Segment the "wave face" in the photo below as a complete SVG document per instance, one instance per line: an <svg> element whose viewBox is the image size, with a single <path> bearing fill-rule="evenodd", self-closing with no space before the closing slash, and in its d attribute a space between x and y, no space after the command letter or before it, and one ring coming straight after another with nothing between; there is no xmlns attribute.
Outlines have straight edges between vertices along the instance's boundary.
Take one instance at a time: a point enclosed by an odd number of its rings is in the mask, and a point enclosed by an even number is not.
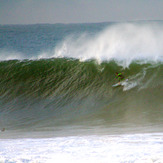
<svg viewBox="0 0 163 163"><path fill-rule="evenodd" d="M112 23L94 24L56 25L0 26L1 35L3 36L0 41L1 45L0 50L1 59L0 66L0 127L10 129L25 129L52 130L60 126L66 126L70 124L87 126L112 127L117 124L123 127L150 126L151 130L155 130L157 127L161 128L163 121L162 98L162 77L163 31L163 22L135 22L133 23ZM115 78L115 72L123 72L125 77L128 81L124 83L124 86L113 88L112 85L118 82Z"/></svg>
<svg viewBox="0 0 163 163"><path fill-rule="evenodd" d="M6 125L10 128L15 127L19 127L39 125L40 127L45 125L49 126L66 124L67 122L81 124L84 120L87 125L101 121L105 124L116 123L120 121L124 122L139 123L144 122L162 122L162 75L161 77L162 64L153 65L149 64L144 64L132 63L129 67L124 69L114 61L108 62L104 62L99 65L94 61L80 62L79 60L65 59L45 59L47 60L29 61L17 61L19 60L5 61L0 63L0 100L1 124ZM117 82L115 79L115 72L119 72L123 71L128 81L123 87L113 88L112 85Z"/></svg>

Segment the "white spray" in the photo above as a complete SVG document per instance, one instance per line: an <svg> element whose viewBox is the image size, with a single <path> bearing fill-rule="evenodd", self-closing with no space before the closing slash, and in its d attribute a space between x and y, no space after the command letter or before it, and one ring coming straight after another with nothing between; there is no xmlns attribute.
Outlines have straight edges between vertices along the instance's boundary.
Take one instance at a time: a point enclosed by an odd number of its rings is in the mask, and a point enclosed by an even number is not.
<svg viewBox="0 0 163 163"><path fill-rule="evenodd" d="M55 48L53 57L68 57L77 58L81 60L95 59L99 62L106 60L110 60L114 59L118 61L123 61L123 66L128 66L133 60L158 61L162 60L163 52L163 24L147 23L149 24L139 23L140 24L132 23L125 23L121 24L117 24L110 26L106 29L95 36L90 37L86 33L77 38L71 37L66 38L62 43Z"/></svg>

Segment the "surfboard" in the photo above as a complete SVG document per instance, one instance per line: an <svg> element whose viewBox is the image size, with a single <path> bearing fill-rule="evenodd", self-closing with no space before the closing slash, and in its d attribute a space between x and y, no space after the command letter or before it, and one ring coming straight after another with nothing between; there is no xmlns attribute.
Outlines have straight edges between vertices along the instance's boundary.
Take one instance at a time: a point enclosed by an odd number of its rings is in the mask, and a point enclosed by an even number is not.
<svg viewBox="0 0 163 163"><path fill-rule="evenodd" d="M128 80L127 78L125 81L122 81L112 85L112 87L124 86Z"/></svg>
<svg viewBox="0 0 163 163"><path fill-rule="evenodd" d="M113 84L112 87L116 87L121 86L121 83L115 83L117 84Z"/></svg>

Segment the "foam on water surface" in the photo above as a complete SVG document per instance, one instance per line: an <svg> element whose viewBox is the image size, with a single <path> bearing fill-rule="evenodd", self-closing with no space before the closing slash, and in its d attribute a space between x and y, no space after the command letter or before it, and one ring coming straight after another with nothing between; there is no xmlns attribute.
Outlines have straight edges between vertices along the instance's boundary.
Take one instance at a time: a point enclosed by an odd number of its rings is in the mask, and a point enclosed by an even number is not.
<svg viewBox="0 0 163 163"><path fill-rule="evenodd" d="M79 136L63 137L36 139L9 139L5 140L1 139L0 142L1 149L0 150L0 161L3 162L64 162L102 162L100 163L115 162L119 163L123 162L127 163L128 162L134 162L138 163L145 162L149 163L154 162L163 162L163 134L161 133L149 134L135 134L115 135L95 136L97 135L91 136Z"/></svg>

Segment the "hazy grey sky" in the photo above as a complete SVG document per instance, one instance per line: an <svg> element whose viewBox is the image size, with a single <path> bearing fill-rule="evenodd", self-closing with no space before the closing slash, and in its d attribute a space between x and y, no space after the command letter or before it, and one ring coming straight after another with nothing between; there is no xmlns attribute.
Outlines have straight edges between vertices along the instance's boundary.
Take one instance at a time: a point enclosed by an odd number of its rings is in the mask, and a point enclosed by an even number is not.
<svg viewBox="0 0 163 163"><path fill-rule="evenodd" d="M0 0L0 24L24 24L47 23L74 23L95 22L121 21L132 20L163 20L163 0Z"/></svg>

